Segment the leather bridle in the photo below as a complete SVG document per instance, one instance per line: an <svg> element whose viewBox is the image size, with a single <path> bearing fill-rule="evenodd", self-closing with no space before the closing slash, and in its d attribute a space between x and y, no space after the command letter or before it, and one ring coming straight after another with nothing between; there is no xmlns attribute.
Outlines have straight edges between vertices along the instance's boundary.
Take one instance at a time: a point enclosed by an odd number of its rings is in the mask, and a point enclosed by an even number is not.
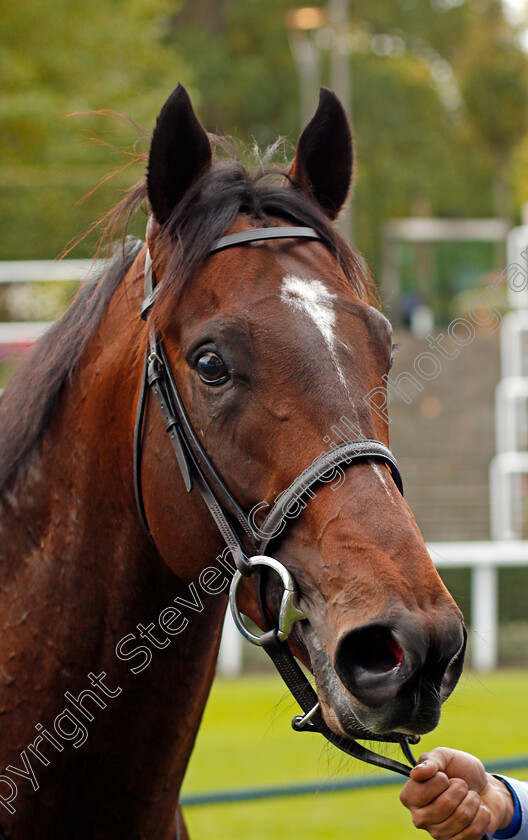
<svg viewBox="0 0 528 840"><path fill-rule="evenodd" d="M230 491L214 466L194 431L174 379L162 339L148 316L158 292L150 254L147 250L145 266L145 295L140 314L148 322L148 342L138 403L134 439L134 486L138 512L146 532L152 541L144 506L141 487L141 452L144 415L149 387L158 405L188 492L196 486L232 555L237 569L231 585L230 604L236 624L248 640L264 648L303 710L291 723L295 730L320 732L332 743L348 754L367 762L407 776L415 762L408 743L417 743L419 738L394 732L383 736L367 731L360 737L370 740L399 743L411 766L377 754L359 744L356 740L338 736L329 729L323 719L315 692L285 643L294 623L307 618L298 606L295 583L283 564L263 553L291 517L291 506L317 483L328 478L330 470L372 460L380 461L388 466L399 491L403 494L402 480L396 461L388 447L376 440L361 439L342 443L320 457L307 467L277 499L260 527L256 528ZM222 237L212 246L210 253L256 241L286 238L322 239L314 229L306 227L271 227L248 230ZM257 594L266 630L259 638L248 631L236 606L237 588L241 578L255 574ZM284 588L281 604L278 628L269 627L262 577L262 569L271 569L280 575Z"/></svg>

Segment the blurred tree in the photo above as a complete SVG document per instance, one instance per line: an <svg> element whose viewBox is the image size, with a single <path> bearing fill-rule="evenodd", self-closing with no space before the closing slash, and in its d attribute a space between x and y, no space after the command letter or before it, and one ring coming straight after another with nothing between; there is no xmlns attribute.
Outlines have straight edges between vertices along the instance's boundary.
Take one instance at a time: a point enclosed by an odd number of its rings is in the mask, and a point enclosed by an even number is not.
<svg viewBox="0 0 528 840"><path fill-rule="evenodd" d="M509 192L509 168L513 151L528 130L528 65L526 53L522 50L515 31L505 19L502 4L497 0L488 0L477 9L472 11L472 24L468 32L468 37L458 57L457 68L466 109L472 132L472 142L481 145L490 153L493 163L494 206L496 215L510 218L512 211Z"/></svg>
<svg viewBox="0 0 528 840"><path fill-rule="evenodd" d="M162 42L168 11L174 9L174 2L159 0L93 0L88 6L72 0L0 0L0 72L4 90L0 106L0 207L3 223L0 233L0 259L23 259L55 256L70 239L119 197L114 186L106 186L84 207L75 204L111 170L123 161L108 148L97 144L87 148L86 140L95 135L116 146L134 144L138 131L117 120L106 120L90 115L66 118L68 114L109 108L133 114L135 119L150 127L168 91L185 72L183 62ZM139 170L117 179L118 185L130 184L139 177ZM93 239L81 248L80 256L93 246Z"/></svg>
<svg viewBox="0 0 528 840"><path fill-rule="evenodd" d="M499 167L497 160L508 161L512 146L525 130L522 116L512 121L507 114L518 104L522 112L521 94L527 63L512 26L506 21L498 0L379 0L374 4L366 0L354 0L349 37L353 101L345 103L353 117L357 155L355 217L355 240L377 269L379 225L388 217L409 215L417 205L428 206L433 214L486 216L494 213L494 201L506 179L506 163ZM294 139L298 133L298 84L284 26L285 12L293 6L306 5L302 0L237 0L215 3L210 0L184 0L181 11L172 17L168 40L193 68L200 97L200 112L209 129L218 127L266 145L280 132ZM488 127L478 124L478 114L485 115L482 103L489 99L490 87L495 89L501 124L491 116ZM483 57L475 45L481 45L484 31L496 46L493 59L483 65L490 70L480 75ZM333 47L329 33L319 32L318 42ZM500 51L503 42L510 46L508 68ZM501 111L501 86L506 106ZM496 134L490 146L492 128ZM322 81L329 83L326 71Z"/></svg>
<svg viewBox="0 0 528 840"><path fill-rule="evenodd" d="M292 4L285 0L219 0L184 0L181 11L172 16L167 40L193 69L196 78L200 116L209 130L233 134L250 143L254 138L262 147L275 140L279 134L293 138L297 132L298 84L285 26L285 11Z"/></svg>
<svg viewBox="0 0 528 840"><path fill-rule="evenodd" d="M4 224L0 233L0 257L52 256L80 228L118 197L107 187L87 205L74 209L74 203L118 162L106 149L78 143L83 130L94 132L119 146L132 144L136 130L108 126L92 116L63 120L64 113L110 107L127 112L150 129L160 104L178 79L185 83L208 130L219 130L265 147L280 134L295 140L298 133L298 81L285 26L285 13L293 6L306 5L306 0L127 0L94 0L87 9L73 0L22 0L17 4L0 0L0 65L5 91L0 107L0 203ZM527 158L526 89L527 58L497 0L353 0L349 40L353 100L345 104L353 117L356 144L355 241L377 269L380 224L388 217L408 215L418 206L429 207L433 214L452 216L488 216L497 208L507 213L507 183L512 155L519 163ZM325 55L322 82L328 83L328 49L332 49L332 33L322 31L316 35ZM514 194L516 205L528 197L528 179L521 178ZM134 182L138 173L127 171L116 182L121 186Z"/></svg>

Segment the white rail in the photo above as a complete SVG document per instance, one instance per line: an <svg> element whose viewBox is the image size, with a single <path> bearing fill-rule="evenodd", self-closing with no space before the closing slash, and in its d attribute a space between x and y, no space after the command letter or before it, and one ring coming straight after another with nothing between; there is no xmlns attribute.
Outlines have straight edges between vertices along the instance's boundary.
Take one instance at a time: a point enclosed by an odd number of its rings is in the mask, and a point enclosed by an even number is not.
<svg viewBox="0 0 528 840"><path fill-rule="evenodd" d="M528 566L528 541L516 540L495 540L488 542L452 542L430 543L428 547L432 560L438 568L469 568L471 572L471 637L472 665L477 671L488 671L494 669L497 665L498 588L497 579L498 569L515 566Z"/></svg>
<svg viewBox="0 0 528 840"><path fill-rule="evenodd" d="M474 569L486 566L507 567L528 565L528 540L495 540L491 541L432 542L427 544L430 555L437 568L467 568Z"/></svg>
<svg viewBox="0 0 528 840"><path fill-rule="evenodd" d="M528 305L528 285L525 281L528 267L527 251L528 247L528 225L523 225L510 230L507 237L507 247L506 262L510 270L506 287L510 305L515 309L526 309Z"/></svg>
<svg viewBox="0 0 528 840"><path fill-rule="evenodd" d="M93 272L100 273L104 260L74 259L68 260L4 261L0 263L0 285L39 282L46 282L83 281ZM0 360L26 347L38 339L49 325L45 322L0 322Z"/></svg>
<svg viewBox="0 0 528 840"><path fill-rule="evenodd" d="M498 454L511 451L518 452L526 451L527 441L526 437L528 421L528 376L509 376L500 380L496 387L495 394L495 440L496 450Z"/></svg>
<svg viewBox="0 0 528 840"><path fill-rule="evenodd" d="M497 665L497 628L498 624L497 581L497 569L515 566L528 566L528 541L512 540L497 541L459 542L441 542L429 543L427 547L434 564L438 568L471 569L471 613L470 618L472 667L479 671L493 670ZM242 661L242 650L239 636L234 633L234 626L227 619L222 640L218 667L219 673L225 676L235 676L240 673Z"/></svg>
<svg viewBox="0 0 528 840"><path fill-rule="evenodd" d="M12 345L27 344L36 341L46 330L50 326L50 322L35 322L8 322L0 323L0 344Z"/></svg>
<svg viewBox="0 0 528 840"><path fill-rule="evenodd" d="M41 282L84 280L91 271L100 271L103 260L75 259L67 260L58 260L6 261L0 262L0 283Z"/></svg>

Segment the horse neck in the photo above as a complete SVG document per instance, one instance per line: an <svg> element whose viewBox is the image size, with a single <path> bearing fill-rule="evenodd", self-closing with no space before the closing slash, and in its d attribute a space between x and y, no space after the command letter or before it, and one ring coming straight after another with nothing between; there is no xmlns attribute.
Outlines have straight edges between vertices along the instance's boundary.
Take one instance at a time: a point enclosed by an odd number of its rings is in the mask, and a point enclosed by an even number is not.
<svg viewBox="0 0 528 840"><path fill-rule="evenodd" d="M103 317L66 384L40 444L19 470L13 484L0 500L0 530L17 538L1 544L0 575L12 576L28 556L46 557L46 564L39 576L56 579L57 573L79 583L83 590L92 585L99 590L103 573L105 587L117 587L124 608L136 599L138 586L144 579L165 581L166 576L173 577L146 535L136 507L133 482L133 446L135 417L144 360L145 327L139 316L142 279L137 266L132 269L114 294ZM190 565L188 546L179 547L179 533L174 534L176 559L171 558L172 568L178 570L178 553L182 554L183 579L196 580L201 569L222 547L206 513L196 507L196 494L187 495L180 480L174 484L173 510L195 509L194 522L204 519L201 546L194 545L196 557ZM148 438L153 430L157 448L165 447L163 472L174 474L174 456L167 437L162 433L162 421L154 402L149 400Z"/></svg>
<svg viewBox="0 0 528 840"><path fill-rule="evenodd" d="M20 567L29 555L38 569L41 586L49 578L55 582L59 573L86 595L86 588L97 585L97 577L105 567L112 570L112 579L105 582L129 580L132 586L143 561L147 563L145 539L134 508L131 476L132 454L132 415L140 375L139 362L134 350L140 340L139 326L130 311L136 309L136 298L121 285L115 293L104 316L82 355L71 377L66 382L40 444L18 471L13 484L3 497L1 527L16 538L3 546L2 574L18 576Z"/></svg>
<svg viewBox="0 0 528 840"><path fill-rule="evenodd" d="M136 348L143 346L135 286L118 289L63 394L39 450L28 461L4 501L1 528L11 541L4 540L0 613L5 615L0 654L15 650L21 651L12 669L13 681L0 691L5 697L2 707L11 707L12 758L17 759L16 750L34 739L36 722L51 723L64 706L64 692L75 694L90 687L86 675L105 672L109 687L121 689L117 708L92 724L89 742L72 757L86 763L87 755L105 753L107 770L88 779L90 808L108 809L108 791L119 777L119 795L128 801L119 806L120 813L132 813L146 825L170 820L212 680L226 600L225 595L205 596L174 574L147 540L136 512L132 480L133 431L142 361ZM179 609L186 622L185 631L173 637L163 650L142 637L138 626L147 627L168 607L174 608L174 598L180 598ZM23 698L16 697L17 672L27 670L24 651L31 650L39 675L39 690L32 686ZM126 660L116 655L116 647L128 634L127 653L135 646L150 650L151 660L141 672L132 672L143 660L140 654ZM198 567L217 555L218 545L195 547ZM131 731L139 732L134 760L125 765ZM147 781L148 796L140 766L158 767ZM181 512L196 499L185 495L181 500ZM137 803L154 802L138 817ZM167 637L157 626L156 639ZM210 533L208 523L204 523L204 534Z"/></svg>

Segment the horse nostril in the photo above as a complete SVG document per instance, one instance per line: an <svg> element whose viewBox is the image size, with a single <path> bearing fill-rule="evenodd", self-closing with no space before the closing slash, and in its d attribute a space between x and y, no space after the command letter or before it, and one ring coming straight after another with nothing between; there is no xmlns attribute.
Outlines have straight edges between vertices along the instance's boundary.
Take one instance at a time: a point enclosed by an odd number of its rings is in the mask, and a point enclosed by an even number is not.
<svg viewBox="0 0 528 840"><path fill-rule="evenodd" d="M370 679L386 675L400 666L404 657L403 649L390 629L381 625L370 625L349 632L340 642L337 649L335 664L336 671L344 685L352 691L361 683L370 682Z"/></svg>
<svg viewBox="0 0 528 840"><path fill-rule="evenodd" d="M356 716L366 729L379 733L395 730L419 734L430 731L438 724L441 705L455 685L462 669L464 646L463 627L459 619L449 617L442 622L435 616L423 620L401 610L398 614L376 616L378 619L351 629L338 638L333 661L334 670L342 685L352 697Z"/></svg>
<svg viewBox="0 0 528 840"><path fill-rule="evenodd" d="M360 626L345 633L338 642L334 660L334 668L344 687L359 701L369 706L379 708L398 697L401 701L413 704L417 702L435 704L447 697L457 681L462 668L464 645L463 629L459 623L444 626L441 633L436 625L433 632L425 626L399 617L388 626L380 621Z"/></svg>

